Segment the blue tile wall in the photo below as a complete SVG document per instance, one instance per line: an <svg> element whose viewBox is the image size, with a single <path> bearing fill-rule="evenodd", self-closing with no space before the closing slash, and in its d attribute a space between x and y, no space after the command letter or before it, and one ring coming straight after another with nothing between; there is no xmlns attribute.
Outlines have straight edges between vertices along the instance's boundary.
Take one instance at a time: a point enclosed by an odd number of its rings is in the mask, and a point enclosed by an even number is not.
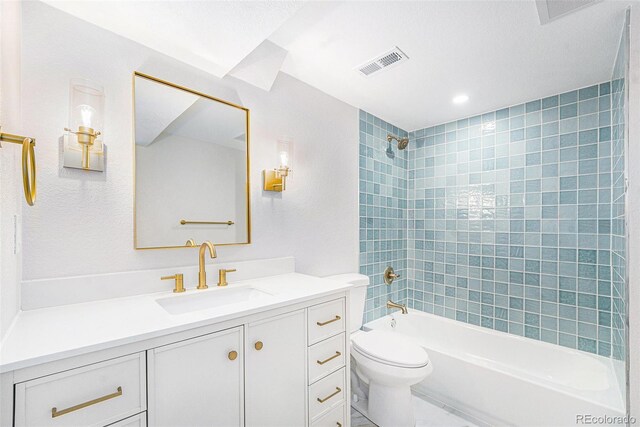
<svg viewBox="0 0 640 427"><path fill-rule="evenodd" d="M611 234L612 225L611 122L611 82L600 84L436 126L411 132L408 174L408 299L411 307L464 322L606 356L612 353Z"/></svg>
<svg viewBox="0 0 640 427"><path fill-rule="evenodd" d="M367 294L365 322L385 315L387 298L407 303L410 307L464 322L605 356L624 359L625 290L624 155L624 78L614 76L614 80L408 133L410 146L402 152L385 140L388 133L407 136L407 132L361 110L360 115L360 270L373 280ZM391 286L384 285L382 274L387 265L392 265L403 277Z"/></svg>
<svg viewBox="0 0 640 427"><path fill-rule="evenodd" d="M359 189L360 251L360 272L369 276L371 283L367 291L364 320L369 321L387 314L386 303L388 299L405 304L407 300L406 274L407 250L407 150L398 150L396 145L387 143L387 134L403 137L409 136L407 132L363 111L360 111L359 130ZM402 277L389 286L384 283L383 272L387 266L392 266Z"/></svg>
<svg viewBox="0 0 640 427"><path fill-rule="evenodd" d="M625 281L624 178L624 79L618 79L409 133L409 149L401 151L386 142L386 134L407 135L405 131L361 110L360 115L360 271L370 277L364 321L369 321L386 314L386 299L406 302L410 307L472 324L606 356L624 358ZM404 276L391 286L384 285L382 273L389 264Z"/></svg>
<svg viewBox="0 0 640 427"><path fill-rule="evenodd" d="M612 283L611 293L612 307L612 317L611 321L612 333L612 352L614 358L624 360L626 344L626 308L625 303L626 293L626 245L625 212L625 75L627 68L627 25L625 29L619 48L613 73L612 79L612 221L611 225Z"/></svg>

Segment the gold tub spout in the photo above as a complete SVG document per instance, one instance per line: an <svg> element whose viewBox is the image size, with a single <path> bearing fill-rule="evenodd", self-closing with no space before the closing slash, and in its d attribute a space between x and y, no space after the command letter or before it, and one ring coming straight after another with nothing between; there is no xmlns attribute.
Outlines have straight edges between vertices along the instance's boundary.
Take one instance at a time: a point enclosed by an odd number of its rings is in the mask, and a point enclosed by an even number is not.
<svg viewBox="0 0 640 427"><path fill-rule="evenodd" d="M401 310L402 314L407 314L408 312L407 308L405 304L399 304L394 302L390 300L388 300L386 306L388 308L397 308Z"/></svg>

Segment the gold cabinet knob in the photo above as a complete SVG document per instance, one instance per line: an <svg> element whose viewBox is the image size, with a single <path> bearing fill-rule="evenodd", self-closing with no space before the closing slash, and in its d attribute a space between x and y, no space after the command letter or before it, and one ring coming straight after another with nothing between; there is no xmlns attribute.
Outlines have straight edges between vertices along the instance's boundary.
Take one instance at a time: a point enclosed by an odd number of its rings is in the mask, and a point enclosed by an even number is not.
<svg viewBox="0 0 640 427"><path fill-rule="evenodd" d="M254 348L259 351L263 348L263 343L262 341L258 341L254 344Z"/></svg>
<svg viewBox="0 0 640 427"><path fill-rule="evenodd" d="M229 361L230 360L235 360L238 356L238 355L237 351L230 351L228 354Z"/></svg>

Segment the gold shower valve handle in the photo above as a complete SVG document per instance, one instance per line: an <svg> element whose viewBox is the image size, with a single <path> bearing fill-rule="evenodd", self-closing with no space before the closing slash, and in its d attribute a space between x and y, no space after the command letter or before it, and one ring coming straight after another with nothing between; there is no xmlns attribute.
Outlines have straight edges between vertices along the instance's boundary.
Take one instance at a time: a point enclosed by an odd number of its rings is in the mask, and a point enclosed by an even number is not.
<svg viewBox="0 0 640 427"><path fill-rule="evenodd" d="M383 278L384 276L384 281L387 285L391 285L395 279L397 279L401 277L401 275L396 273L395 272L393 268L394 267L389 266L385 269L384 273Z"/></svg>

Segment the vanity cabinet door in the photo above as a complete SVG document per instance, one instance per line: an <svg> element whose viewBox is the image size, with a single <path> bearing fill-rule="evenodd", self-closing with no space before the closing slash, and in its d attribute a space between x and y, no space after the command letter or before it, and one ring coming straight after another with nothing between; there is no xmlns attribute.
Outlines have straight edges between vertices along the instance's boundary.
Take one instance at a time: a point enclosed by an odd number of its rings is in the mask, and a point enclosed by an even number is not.
<svg viewBox="0 0 640 427"><path fill-rule="evenodd" d="M306 333L305 310L300 310L248 325L246 347L246 418L246 427L296 427L305 426L307 420L305 408L306 402Z"/></svg>
<svg viewBox="0 0 640 427"><path fill-rule="evenodd" d="M153 349L148 352L149 408L148 412L149 426L164 426L168 427L187 426L193 427L204 426L219 426L223 427L239 426L243 425L243 353L242 328L238 327Z"/></svg>

